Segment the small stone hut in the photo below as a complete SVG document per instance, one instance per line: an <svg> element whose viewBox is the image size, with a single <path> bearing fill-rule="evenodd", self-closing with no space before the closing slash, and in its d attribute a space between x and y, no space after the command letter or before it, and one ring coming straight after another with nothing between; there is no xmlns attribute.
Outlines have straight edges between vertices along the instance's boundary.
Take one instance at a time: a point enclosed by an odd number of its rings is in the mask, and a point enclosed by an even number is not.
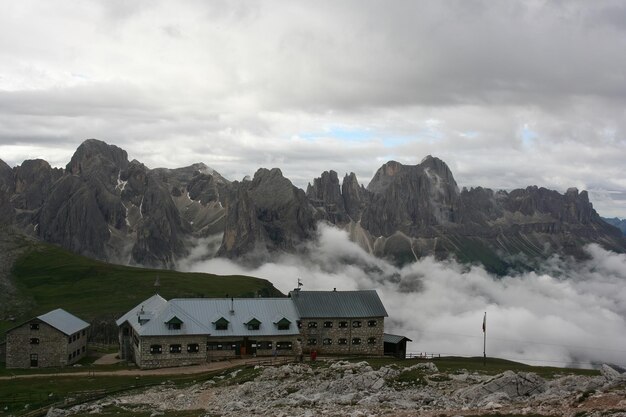
<svg viewBox="0 0 626 417"><path fill-rule="evenodd" d="M7 331L6 336L6 368L27 368L60 367L74 364L86 356L89 325L90 324L60 308L31 319Z"/></svg>

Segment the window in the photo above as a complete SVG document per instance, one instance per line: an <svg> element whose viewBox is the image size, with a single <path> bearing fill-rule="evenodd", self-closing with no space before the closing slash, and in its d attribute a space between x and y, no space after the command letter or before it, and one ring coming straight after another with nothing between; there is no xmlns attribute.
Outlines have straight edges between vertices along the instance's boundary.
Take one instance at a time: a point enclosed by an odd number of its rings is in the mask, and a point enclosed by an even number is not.
<svg viewBox="0 0 626 417"><path fill-rule="evenodd" d="M246 323L248 330L259 330L261 322L255 318L252 318Z"/></svg>
<svg viewBox="0 0 626 417"><path fill-rule="evenodd" d="M86 331L84 330L82 330L82 335L85 336Z"/></svg>
<svg viewBox="0 0 626 417"><path fill-rule="evenodd" d="M71 344L72 342L72 341L71 337L68 337L68 344Z"/></svg>
<svg viewBox="0 0 626 417"><path fill-rule="evenodd" d="M182 352L182 348L181 344L171 344L170 346L169 344L169 349L170 353L176 353L174 354L180 353Z"/></svg>
<svg viewBox="0 0 626 417"><path fill-rule="evenodd" d="M129 329L128 327L124 327L123 330L123 334L124 336L128 336L130 334Z"/></svg>
<svg viewBox="0 0 626 417"><path fill-rule="evenodd" d="M72 356L70 353L68 356L68 361L71 361L72 357Z"/></svg>
<svg viewBox="0 0 626 417"><path fill-rule="evenodd" d="M222 317L221 318L214 322L216 331L217 330L227 330L228 328L229 321Z"/></svg>
<svg viewBox="0 0 626 417"><path fill-rule="evenodd" d="M76 335L75 333L72 337L72 342L76 341Z"/></svg>
<svg viewBox="0 0 626 417"><path fill-rule="evenodd" d="M30 338L30 344L37 344L37 346L40 342L39 338Z"/></svg>
<svg viewBox="0 0 626 417"><path fill-rule="evenodd" d="M375 344L376 344L376 339L375 337L372 337L368 338L368 344L372 345Z"/></svg>
<svg viewBox="0 0 626 417"><path fill-rule="evenodd" d="M30 330L39 330L39 323L31 323L30 326Z"/></svg>
<svg viewBox="0 0 626 417"><path fill-rule="evenodd" d="M347 339L345 338L342 338L338 339L338 345L347 345Z"/></svg>
<svg viewBox="0 0 626 417"><path fill-rule="evenodd" d="M308 324L308 328L317 328L317 322L309 322Z"/></svg>
<svg viewBox="0 0 626 417"><path fill-rule="evenodd" d="M338 327L341 328L347 328L348 326L348 322L346 321L340 321Z"/></svg>
<svg viewBox="0 0 626 417"><path fill-rule="evenodd" d="M180 330L183 322L178 317L174 316L166 322L167 326L169 330Z"/></svg>
<svg viewBox="0 0 626 417"><path fill-rule="evenodd" d="M187 347L187 352L190 353L195 353L199 352L199 345L195 343L191 344L188 344Z"/></svg>
<svg viewBox="0 0 626 417"><path fill-rule="evenodd" d="M324 338L326 339L323 339L323 345L332 345L332 339L328 338Z"/></svg>
<svg viewBox="0 0 626 417"><path fill-rule="evenodd" d="M292 348L292 342L277 342L276 346L277 350L291 350Z"/></svg>
<svg viewBox="0 0 626 417"><path fill-rule="evenodd" d="M258 344L258 348L261 349L269 350L272 349L272 342L270 341L260 341Z"/></svg>
<svg viewBox="0 0 626 417"><path fill-rule="evenodd" d="M207 345L207 350L223 350L223 346L221 343L215 342L208 342Z"/></svg>
<svg viewBox="0 0 626 417"><path fill-rule="evenodd" d="M312 346L312 345L316 345L317 343L317 339L315 338L309 338L307 341L307 345Z"/></svg>
<svg viewBox="0 0 626 417"><path fill-rule="evenodd" d="M300 330L302 327L302 323L299 319L297 322L297 326Z"/></svg>
<svg viewBox="0 0 626 417"><path fill-rule="evenodd" d="M323 325L325 329L326 328L332 328L333 326L333 322L331 321L325 321Z"/></svg>
<svg viewBox="0 0 626 417"><path fill-rule="evenodd" d="M76 338L78 339L76 340L80 339L80 333L81 332L77 333Z"/></svg>
<svg viewBox="0 0 626 417"><path fill-rule="evenodd" d="M376 327L377 325L377 320L369 320L368 323L368 327Z"/></svg>
<svg viewBox="0 0 626 417"><path fill-rule="evenodd" d="M76 351L72 352L72 353L71 357L74 358L76 357Z"/></svg>
<svg viewBox="0 0 626 417"><path fill-rule="evenodd" d="M286 318L282 318L281 320L276 323L278 331L279 330L289 330L291 322L287 319Z"/></svg>
<svg viewBox="0 0 626 417"><path fill-rule="evenodd" d="M362 325L361 321L353 321L352 323L352 327L354 328L358 328L362 327Z"/></svg>
<svg viewBox="0 0 626 417"><path fill-rule="evenodd" d="M162 346L160 345L151 345L150 348L150 353L153 354L161 354L162 352Z"/></svg>
<svg viewBox="0 0 626 417"><path fill-rule="evenodd" d="M84 353L86 349L86 348L84 345L82 348L82 352Z"/></svg>
<svg viewBox="0 0 626 417"><path fill-rule="evenodd" d="M352 341L352 345L360 345L361 343L361 339L359 338L353 338Z"/></svg>

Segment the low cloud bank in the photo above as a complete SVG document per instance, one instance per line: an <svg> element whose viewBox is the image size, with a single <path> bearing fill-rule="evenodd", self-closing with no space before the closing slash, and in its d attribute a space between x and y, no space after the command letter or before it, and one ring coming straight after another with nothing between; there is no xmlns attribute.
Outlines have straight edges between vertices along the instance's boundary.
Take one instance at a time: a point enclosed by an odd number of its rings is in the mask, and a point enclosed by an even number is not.
<svg viewBox="0 0 626 417"><path fill-rule="evenodd" d="M590 260L577 262L556 257L549 260L537 271L502 277L492 275L479 266L470 266L427 258L400 268L369 254L349 240L347 233L331 226L320 225L317 238L308 244L304 255L283 255L254 269L247 268L225 259L199 260L199 252L194 253L194 259L180 264L184 270L222 274L245 274L267 279L285 293L294 288L299 277L307 290L330 290L377 289L389 314L385 322L385 332L405 335L414 341L408 345L409 351L470 356L483 356L482 315L487 311L487 355L541 365L587 367L593 363L606 362L626 365L626 255L606 251L596 245L587 246Z"/></svg>

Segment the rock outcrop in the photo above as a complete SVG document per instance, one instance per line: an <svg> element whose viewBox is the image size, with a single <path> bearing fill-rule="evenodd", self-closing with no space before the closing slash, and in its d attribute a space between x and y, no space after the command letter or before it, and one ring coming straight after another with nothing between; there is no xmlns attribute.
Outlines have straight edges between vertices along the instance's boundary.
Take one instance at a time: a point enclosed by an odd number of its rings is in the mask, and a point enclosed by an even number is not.
<svg viewBox="0 0 626 417"><path fill-rule="evenodd" d="M318 363L315 367L299 363L274 366L257 366L242 373L241 369L226 371L210 380L183 387L167 384L137 392L114 395L104 399L58 411L62 415L94 414L121 409L129 413L162 414L172 410L202 410L209 415L231 416L248 415L271 416L313 416L317 415L340 416L455 416L498 415L547 415L573 417L580 415L622 417L626 401L626 388L624 384L605 383L603 376L566 375L552 379L544 379L536 374L509 371L496 375L460 370L453 373L441 373L434 364L424 363L404 368L396 364L376 369L367 362L354 363L338 361L333 363Z"/></svg>

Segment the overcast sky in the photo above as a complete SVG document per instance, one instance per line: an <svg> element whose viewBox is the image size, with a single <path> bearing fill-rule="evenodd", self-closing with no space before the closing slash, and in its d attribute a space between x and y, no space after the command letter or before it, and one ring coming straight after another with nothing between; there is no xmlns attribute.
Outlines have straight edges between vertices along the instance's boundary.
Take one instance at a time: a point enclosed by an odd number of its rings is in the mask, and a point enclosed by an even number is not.
<svg viewBox="0 0 626 417"><path fill-rule="evenodd" d="M44 158L55 166L65 166L77 146L86 138L97 138L119 146L150 167L177 167L203 161L230 179L240 179L261 167L278 167L300 188L324 170L334 169L341 175L352 170L365 185L379 166L390 159L413 165L430 153L448 162L460 186L484 186L507 189L537 185L564 191L571 186L589 190L600 215L626 217L626 1L363 1L285 1L281 2L193 1L3 1L0 16L0 157L13 167L29 158Z"/></svg>

